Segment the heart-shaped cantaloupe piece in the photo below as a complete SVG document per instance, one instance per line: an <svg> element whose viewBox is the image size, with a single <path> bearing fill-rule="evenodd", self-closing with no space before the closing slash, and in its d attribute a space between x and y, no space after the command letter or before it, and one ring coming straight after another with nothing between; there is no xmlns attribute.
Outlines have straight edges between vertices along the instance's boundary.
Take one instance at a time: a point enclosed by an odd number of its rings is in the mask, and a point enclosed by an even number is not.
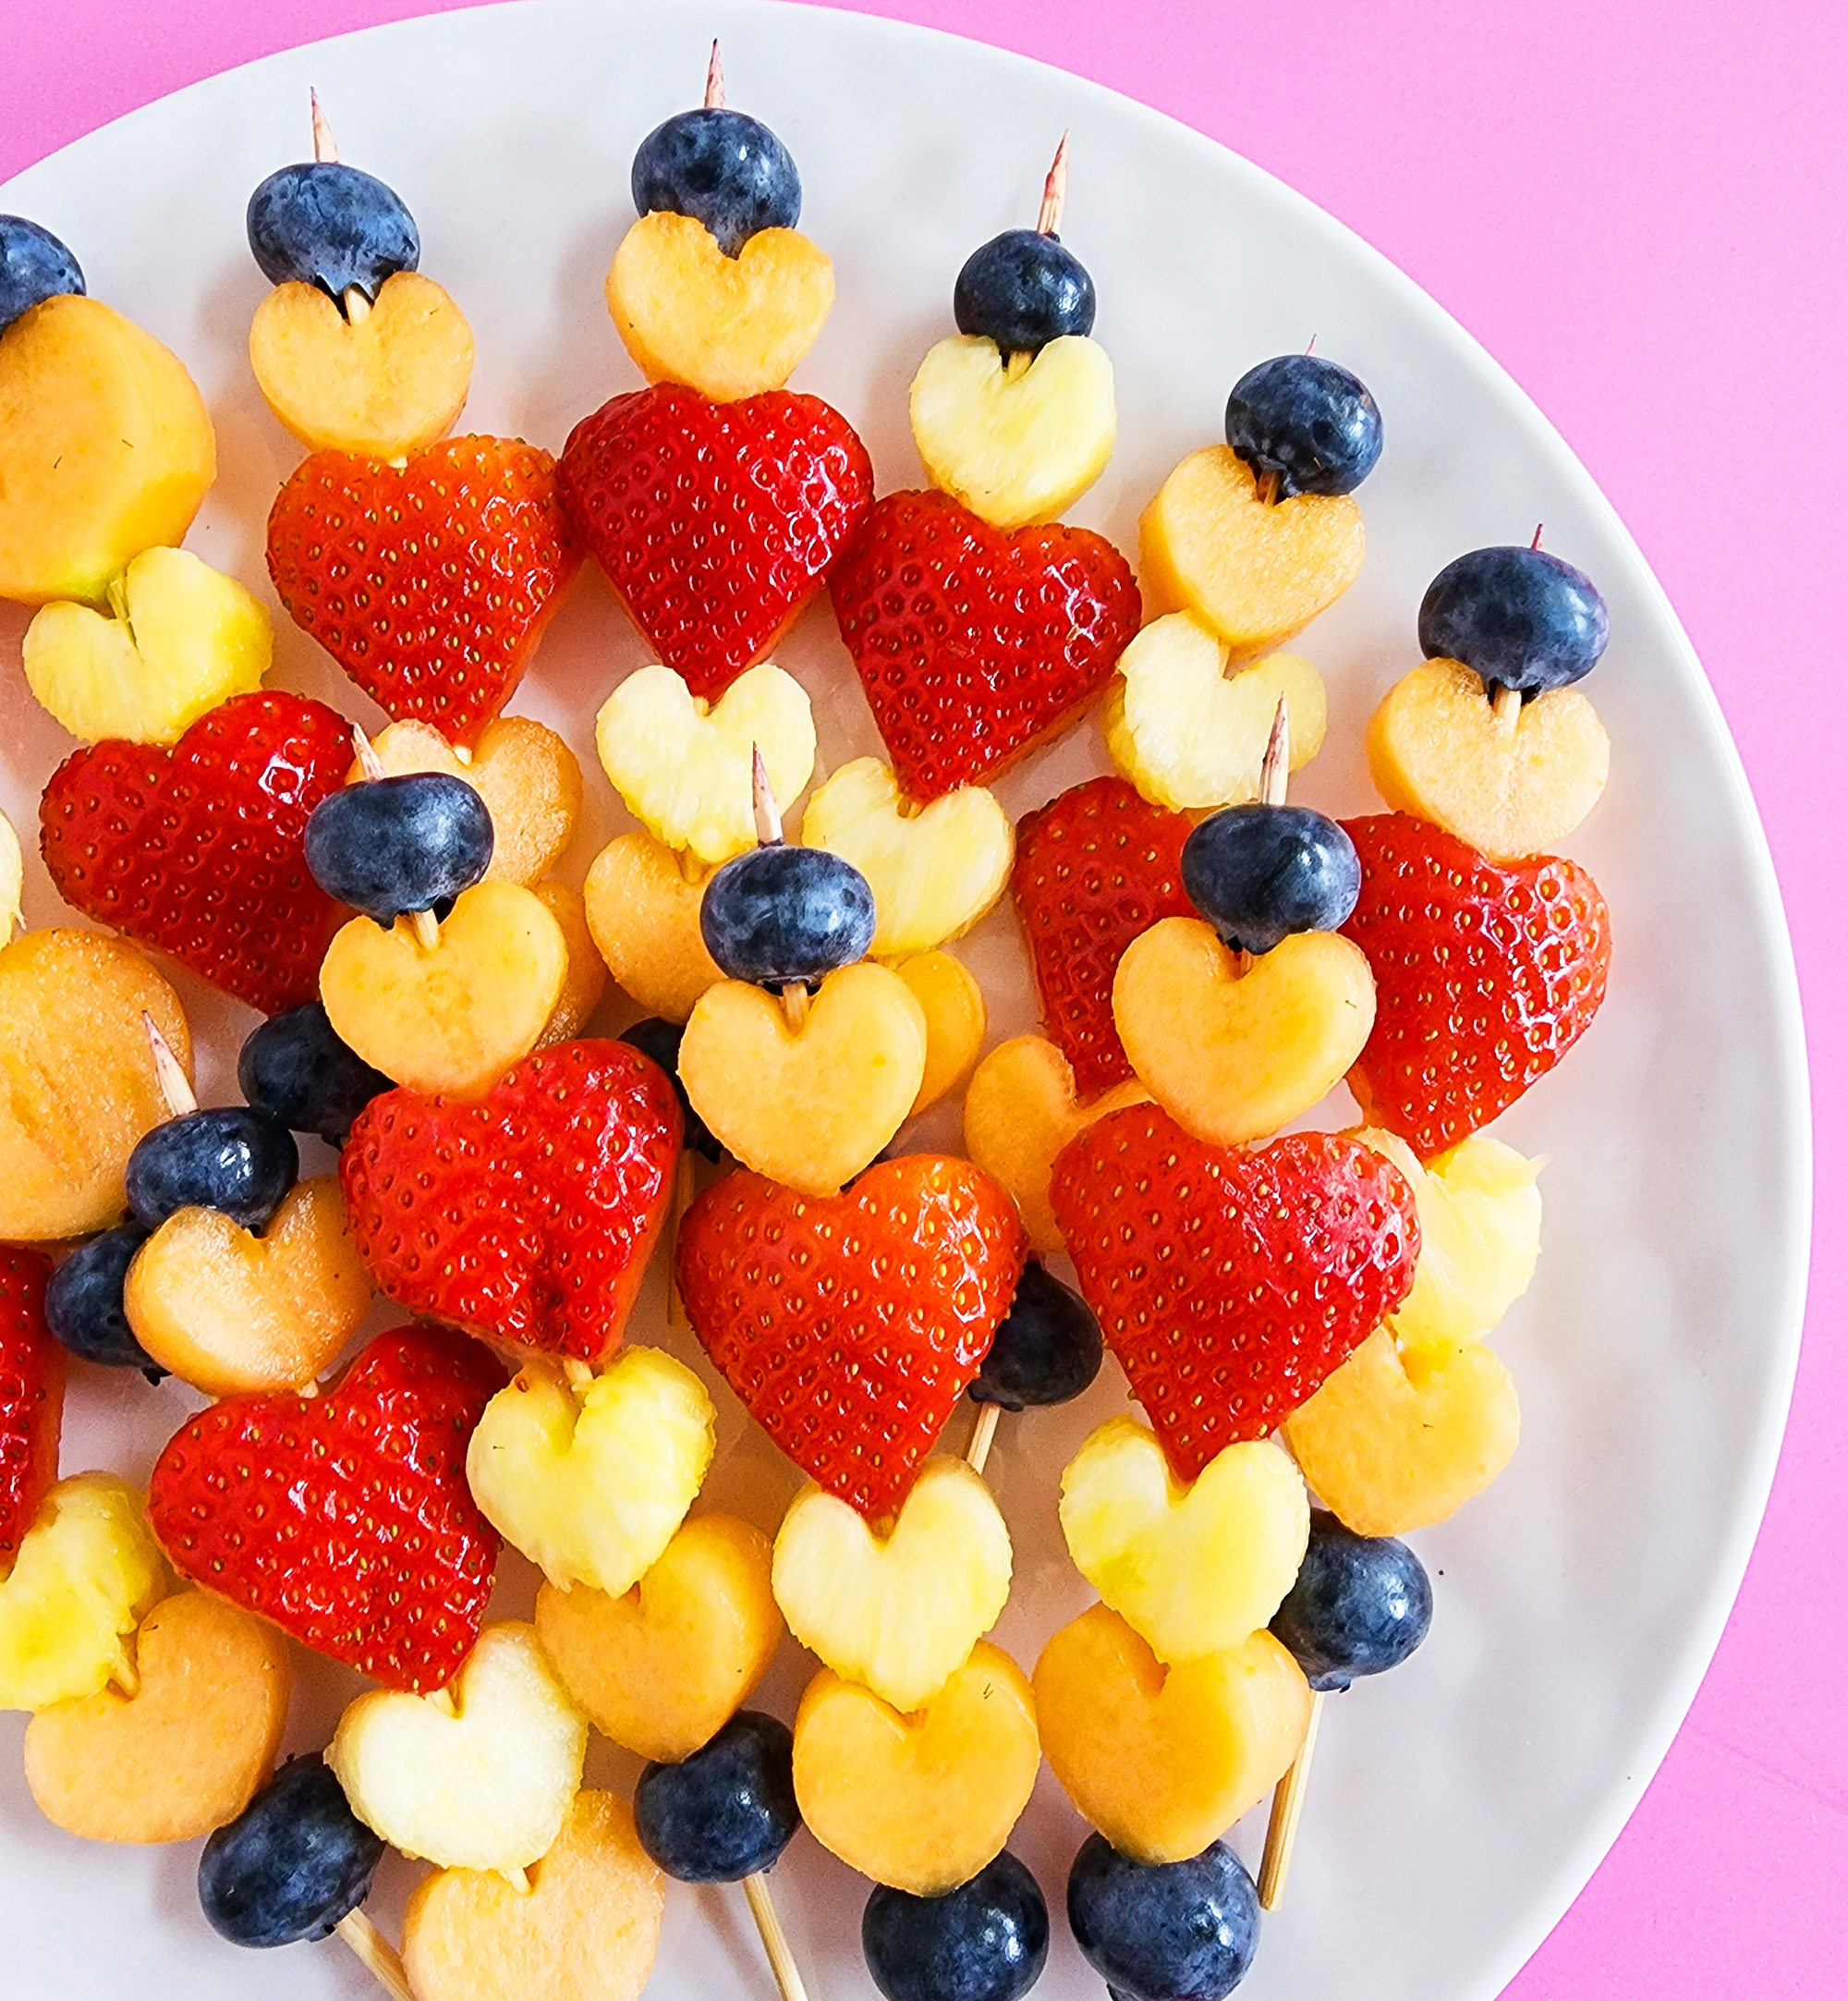
<svg viewBox="0 0 1848 2001"><path fill-rule="evenodd" d="M987 1003L978 982L963 962L944 951L931 951L898 963L894 969L918 1002L926 1020L926 1068L911 1110L914 1117L957 1088L972 1072L987 1032Z"/></svg>
<svg viewBox="0 0 1848 2001"><path fill-rule="evenodd" d="M648 1014L684 1023L705 991L724 978L706 949L699 921L706 871L696 863L690 875L674 852L644 832L630 832L613 839L591 865L584 888L585 911L590 933L612 977Z"/></svg>
<svg viewBox="0 0 1848 2001"><path fill-rule="evenodd" d="M556 921L566 950L566 970L559 997L534 1047L537 1052L579 1037L608 987L608 970L590 927L583 896L564 881L552 878L531 885L531 892Z"/></svg>

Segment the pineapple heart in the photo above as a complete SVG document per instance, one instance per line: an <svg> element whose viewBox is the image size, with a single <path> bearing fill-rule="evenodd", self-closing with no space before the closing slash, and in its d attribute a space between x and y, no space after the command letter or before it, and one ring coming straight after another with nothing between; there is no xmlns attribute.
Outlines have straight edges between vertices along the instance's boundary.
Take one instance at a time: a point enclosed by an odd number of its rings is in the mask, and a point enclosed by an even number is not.
<svg viewBox="0 0 1848 2001"><path fill-rule="evenodd" d="M0 940L10 942L19 924L23 892L23 860L16 831L4 814L0 814Z"/></svg>
<svg viewBox="0 0 1848 2001"><path fill-rule="evenodd" d="M585 911L590 933L612 977L646 1013L684 1023L703 994L724 978L706 949L699 923L705 872L689 878L674 853L647 833L632 832L613 839L591 865L584 888Z"/></svg>
<svg viewBox="0 0 1848 2001"><path fill-rule="evenodd" d="M931 951L898 963L894 969L919 1004L926 1020L926 1055L924 1074L910 1113L915 1116L950 1093L968 1077L979 1055L987 1029L986 1001L978 981L961 961L943 951Z"/></svg>
<svg viewBox="0 0 1848 2001"><path fill-rule="evenodd" d="M792 1634L845 1680L861 1683L901 1713L914 1711L941 1690L999 1617L1007 1598L1012 1565L1011 1543L1000 1511L980 1478L961 1460L936 1456L927 1460L887 1533L878 1533L851 1506L810 1485L791 1505L776 1539L772 1572L774 1593Z"/></svg>
<svg viewBox="0 0 1848 2001"><path fill-rule="evenodd" d="M555 1587L584 1583L614 1598L626 1593L665 1550L697 1494L713 1458L715 1418L711 1402L697 1375L660 1350L630 1347L596 1376L538 1359L529 1360L512 1382L491 1400L470 1440L466 1465L475 1502L506 1541L535 1563Z"/></svg>
<svg viewBox="0 0 1848 2001"><path fill-rule="evenodd" d="M1088 1437L1063 1474L1060 1519L1073 1561L1103 1600L1169 1665L1235 1647L1269 1622L1295 1579L1307 1543L1308 1507L1303 1476L1283 1448L1267 1439L1227 1446L1188 1484L1175 1480L1155 1434L1129 1418L1110 1419Z"/></svg>
<svg viewBox="0 0 1848 2001"><path fill-rule="evenodd" d="M1366 955L1340 933L1311 932L1290 935L1271 951L1253 958L1242 974L1210 926L1196 919L1170 917L1134 940L1119 964L1112 993L1112 1011L1126 1055L1147 1092L1193 1137L1228 1147L1275 1133L1326 1095L1344 1076L1368 1042L1375 1014L1374 982Z"/></svg>

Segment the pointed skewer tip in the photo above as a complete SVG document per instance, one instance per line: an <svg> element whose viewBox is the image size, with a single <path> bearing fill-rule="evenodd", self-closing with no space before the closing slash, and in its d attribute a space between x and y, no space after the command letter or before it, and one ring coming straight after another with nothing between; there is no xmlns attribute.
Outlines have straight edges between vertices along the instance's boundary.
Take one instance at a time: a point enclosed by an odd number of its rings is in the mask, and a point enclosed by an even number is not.
<svg viewBox="0 0 1848 2001"><path fill-rule="evenodd" d="M373 745L361 726L356 724L351 732L356 759L365 780L370 782L383 779L386 775L385 769Z"/></svg>
<svg viewBox="0 0 1848 2001"><path fill-rule="evenodd" d="M1260 774L1260 797L1265 804L1280 805L1285 802L1290 765L1290 739L1287 698L1280 695L1263 758Z"/></svg>
<svg viewBox="0 0 1848 2001"><path fill-rule="evenodd" d="M725 92L723 71L719 41L715 38L711 45L704 95L704 107L708 109L723 109L725 104Z"/></svg>
<svg viewBox="0 0 1848 2001"><path fill-rule="evenodd" d="M1068 128L1062 135L1043 186L1042 198L1036 227L1040 235L1056 235L1062 219L1066 197L1070 132Z"/></svg>
<svg viewBox="0 0 1848 2001"><path fill-rule="evenodd" d="M188 1116L198 1108L197 1097L184 1069L151 1013L143 1009L141 1018L161 1093L172 1117Z"/></svg>
<svg viewBox="0 0 1848 2001"><path fill-rule="evenodd" d="M310 88L310 116L314 160L318 164L334 165L339 162L338 148L316 92Z"/></svg>
<svg viewBox="0 0 1848 2001"><path fill-rule="evenodd" d="M780 845L784 839L779 811L760 746L752 745L752 801L756 834L760 846Z"/></svg>

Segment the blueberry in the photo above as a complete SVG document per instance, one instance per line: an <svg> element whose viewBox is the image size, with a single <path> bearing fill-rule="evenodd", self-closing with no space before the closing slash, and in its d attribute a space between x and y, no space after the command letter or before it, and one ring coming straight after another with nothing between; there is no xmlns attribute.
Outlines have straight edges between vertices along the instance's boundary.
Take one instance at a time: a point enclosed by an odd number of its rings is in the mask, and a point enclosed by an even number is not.
<svg viewBox="0 0 1848 2001"><path fill-rule="evenodd" d="M961 267L954 287L954 314L960 333L991 338L1003 354L1033 352L1063 336L1088 336L1095 322L1096 290L1088 271L1054 234L1022 228L1005 231L977 249Z"/></svg>
<svg viewBox="0 0 1848 2001"><path fill-rule="evenodd" d="M46 1287L44 1308L47 1325L55 1338L73 1354L101 1366L138 1368L154 1383L165 1374L140 1345L128 1323L124 1307L124 1287L128 1266L150 1233L138 1223L127 1223L82 1243L57 1265Z"/></svg>
<svg viewBox="0 0 1848 2001"><path fill-rule="evenodd" d="M52 297L86 292L85 280L75 257L59 239L35 223L16 215L0 214L0 333L32 307Z"/></svg>
<svg viewBox="0 0 1848 2001"><path fill-rule="evenodd" d="M208 1922L228 1942L250 1947L270 1947L325 1938L343 1917L365 1901L384 1843L352 1813L335 1775L316 1756L289 1761L237 1817L213 1832L205 1843L198 1869L198 1895Z"/></svg>
<svg viewBox="0 0 1848 2001"><path fill-rule="evenodd" d="M1434 1602L1428 1574L1413 1550L1394 1537L1362 1538L1344 1527L1331 1512L1312 1510L1309 1541L1296 1580L1270 1623L1270 1631L1297 1660L1313 1689L1321 1691L1345 1690L1354 1678L1382 1673L1403 1663L1427 1637Z"/></svg>
<svg viewBox="0 0 1848 2001"><path fill-rule="evenodd" d="M693 1108L679 1078L677 1066L684 1028L660 1018L647 1018L623 1031L621 1038L662 1068L673 1085L682 1112L684 1145L717 1165L723 1151L699 1115Z"/></svg>
<svg viewBox="0 0 1848 2001"><path fill-rule="evenodd" d="M1608 611L1599 589L1582 572L1548 552L1526 546L1494 546L1469 552L1444 567L1429 585L1419 610L1418 639L1426 657L1456 659L1474 670L1487 685L1518 689L1525 697L1568 685L1588 674L1601 657L1610 637Z"/></svg>
<svg viewBox="0 0 1848 2001"><path fill-rule="evenodd" d="M794 160L776 135L756 119L730 109L707 107L676 114L651 131L638 149L632 167L631 191L638 215L663 211L687 215L704 225L727 257L736 258L748 238L770 227L795 228L801 212L801 184Z"/></svg>
<svg viewBox="0 0 1848 2001"><path fill-rule="evenodd" d="M278 1015L253 1030L240 1050L237 1070L239 1087L249 1104L291 1131L315 1134L335 1146L344 1144L352 1122L374 1097L394 1088L391 1080L367 1064L336 1035L321 1003L312 1002Z"/></svg>
<svg viewBox="0 0 1848 2001"><path fill-rule="evenodd" d="M1028 1869L1005 1849L973 1878L944 1896L923 1897L884 1886L875 1887L865 1908L861 1931L863 1951L875 1985L889 2001L1015 2001L1036 1983L1048 1959L1049 1922L1045 1898Z"/></svg>
<svg viewBox="0 0 1848 2001"><path fill-rule="evenodd" d="M1124 2001L1216 2001L1234 1989L1249 1969L1258 1945L1258 1908L1254 1884L1233 1850L1217 1841L1193 1859L1170 1864L1140 1864L1116 1852L1100 1834L1093 1834L1077 1852L1068 1879L1067 1912L1074 1937L1087 1959Z"/></svg>
<svg viewBox="0 0 1848 2001"><path fill-rule="evenodd" d="M155 1127L139 1141L128 1158L126 1176L128 1204L137 1221L150 1232L182 1207L200 1206L221 1211L248 1230L261 1230L297 1180L300 1161L292 1133L264 1114L241 1106L198 1110Z"/></svg>
<svg viewBox="0 0 1848 2001"><path fill-rule="evenodd" d="M685 1882L733 1882L771 1867L801 1824L793 1785L791 1731L774 1717L741 1710L705 1746L679 1763L650 1763L634 1791L634 1812L640 1846L666 1873Z"/></svg>
<svg viewBox="0 0 1848 2001"><path fill-rule="evenodd" d="M967 1393L973 1401L997 1404L1009 1411L1067 1402L1088 1388L1100 1369L1104 1344L1097 1319L1080 1295L1051 1275L1038 1261L1027 1261L1011 1305Z"/></svg>
<svg viewBox="0 0 1848 2001"><path fill-rule="evenodd" d="M344 164L318 162L288 165L269 176L253 192L247 208L247 237L257 263L272 284L297 281L318 285L338 300L348 288L358 287L370 300L390 275L417 269L419 254L419 230L408 210L394 190L377 178Z"/></svg>
<svg viewBox="0 0 1848 2001"><path fill-rule="evenodd" d="M777 843L754 849L724 864L710 878L701 902L700 929L709 954L727 977L773 986L815 980L862 958L870 947L875 923L874 898L866 878L853 865L823 849Z"/></svg>
<svg viewBox="0 0 1848 2001"><path fill-rule="evenodd" d="M482 798L463 780L447 775L419 773L352 784L324 799L309 818L304 850L310 872L327 895L359 910L388 928L398 915L430 910L483 878L493 853L493 824Z"/></svg>
<svg viewBox="0 0 1848 2001"><path fill-rule="evenodd" d="M1262 362L1241 377L1231 393L1226 409L1225 433L1229 446L1258 474L1275 473L1280 499L1302 494L1338 495L1352 493L1376 466L1383 443L1380 413L1369 391L1353 373L1332 362L1309 354L1290 354Z"/></svg>
<svg viewBox="0 0 1848 2001"><path fill-rule="evenodd" d="M1338 823L1308 808L1253 802L1227 808L1201 822L1188 836L1182 852L1182 882L1190 899L1230 948L1261 954L1273 949L1286 936L1305 931L1337 931L1356 907L1361 881L1359 860L1350 836Z"/></svg>

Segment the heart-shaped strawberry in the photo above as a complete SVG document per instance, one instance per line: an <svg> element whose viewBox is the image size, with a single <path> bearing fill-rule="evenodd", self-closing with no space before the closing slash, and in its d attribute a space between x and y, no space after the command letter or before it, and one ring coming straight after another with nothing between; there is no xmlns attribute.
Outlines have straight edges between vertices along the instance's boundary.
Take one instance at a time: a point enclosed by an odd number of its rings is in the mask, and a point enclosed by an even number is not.
<svg viewBox="0 0 1848 2001"><path fill-rule="evenodd" d="M294 694L257 690L234 697L192 725L170 750L109 739L73 754L50 778L41 806L41 846L55 885L72 907L139 942L164 950L200 977L269 1014L313 1001L324 949L346 915L314 882L302 853L306 824L316 805L343 785L352 756L351 726L328 706Z"/></svg>
<svg viewBox="0 0 1848 2001"><path fill-rule="evenodd" d="M678 1238L677 1275L688 1318L712 1360L774 1443L821 1486L872 1519L897 1507L966 1386L974 1378L1012 1299L1026 1257L1027 1240L1013 1203L996 1183L964 1160L920 1153L875 1165L838 1197L813 1200L753 1174L737 1172L711 1187L687 1212Z"/></svg>
<svg viewBox="0 0 1848 2001"><path fill-rule="evenodd" d="M374 1098L354 1124L340 1165L354 1237L381 1289L404 1307L515 1348L569 1355L599 1366L616 1349L666 1211L681 1143L681 1116L671 1082L656 1066L626 1043L585 1039L558 1044L518 1063L480 1101L457 1104L397 1089Z"/></svg>
<svg viewBox="0 0 1848 2001"><path fill-rule="evenodd" d="M148 1518L169 1559L184 1576L273 1622L310 1648L396 1688L427 1690L449 1682L477 1637L492 1587L498 1540L472 1499L464 1470L468 1438L505 1374L486 1349L440 1327L404 1326L375 1336L326 1396L242 1395L211 1406L184 1426L164 1447L151 1478Z"/></svg>
<svg viewBox="0 0 1848 2001"><path fill-rule="evenodd" d="M281 488L268 519L268 563L277 594L291 615L395 721L428 721L452 743L469 744L515 691L579 555L559 501L554 462L548 453L519 441L473 435L444 440L402 465L326 450L306 458Z"/></svg>
<svg viewBox="0 0 1848 2001"><path fill-rule="evenodd" d="M1492 863L1454 836L1407 814L1381 814L1343 823L1360 856L1360 897L1343 931L1368 956L1376 982L1376 1024L1348 1079L1367 1119L1402 1136L1427 1160L1447 1150L1496 1117L1557 1063L1587 1028L1605 995L1611 949L1609 909L1589 873L1571 860L1543 855L1508 866Z"/></svg>
<svg viewBox="0 0 1848 2001"><path fill-rule="evenodd" d="M574 523L646 640L698 698L715 699L739 674L769 654L858 530L872 501L872 469L864 446L845 419L818 397L777 390L720 405L686 387L665 383L614 398L575 426L559 464L560 494Z"/></svg>
<svg viewBox="0 0 1848 2001"><path fill-rule="evenodd" d="M1191 1481L1227 1446L1267 1436L1310 1394L1410 1291L1420 1241L1415 1195L1392 1165L1354 1140L1320 1132L1289 1136L1258 1148L1219 1149L1192 1139L1157 1105L1127 1107L1085 1129L1054 1165L1051 1201L1086 1295L1181 1480Z"/></svg>
<svg viewBox="0 0 1848 2001"><path fill-rule="evenodd" d="M41 1253L26 1249L0 1248L0 1575L9 1568L44 1496L56 1479L65 1377L65 1351L47 1329L43 1304L52 1266Z"/></svg>
<svg viewBox="0 0 1848 2001"><path fill-rule="evenodd" d="M906 794L921 804L959 786L986 782L1047 735L1074 720L1106 688L1118 656L1138 628L1140 598L1127 561L1111 543L1087 530L1056 526L999 531L941 492L901 492L882 497L831 582L836 617Z"/></svg>
<svg viewBox="0 0 1848 2001"><path fill-rule="evenodd" d="M1012 885L1038 987L1047 1032L1072 1065L1074 1086L1080 1099L1088 1099L1133 1074L1113 1019L1112 990L1119 962L1132 941L1165 917L1197 915L1182 885L1179 858L1193 825L1185 814L1149 803L1124 779L1107 775L1076 787L1020 819Z"/></svg>

